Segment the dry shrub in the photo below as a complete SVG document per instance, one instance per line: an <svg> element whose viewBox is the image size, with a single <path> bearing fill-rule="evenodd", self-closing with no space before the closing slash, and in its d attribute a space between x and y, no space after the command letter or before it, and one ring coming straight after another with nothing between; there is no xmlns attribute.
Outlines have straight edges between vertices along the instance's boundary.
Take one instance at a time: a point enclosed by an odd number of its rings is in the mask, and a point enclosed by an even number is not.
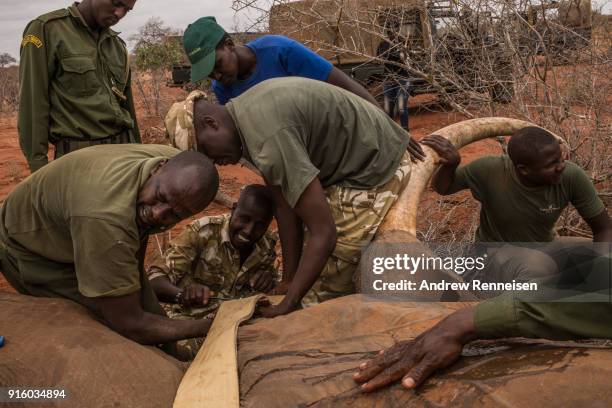
<svg viewBox="0 0 612 408"><path fill-rule="evenodd" d="M19 104L19 74L17 66L12 66L8 67L0 67L0 112L11 113L16 112Z"/></svg>
<svg viewBox="0 0 612 408"><path fill-rule="evenodd" d="M145 129L141 136L143 143L150 144L169 144L169 140L168 136L164 127L158 126L152 126Z"/></svg>
<svg viewBox="0 0 612 408"><path fill-rule="evenodd" d="M398 64L375 55L373 43L385 40L404 50L407 57L399 65L405 69L418 92L427 91L436 93L440 102L467 117L506 116L530 121L546 128L564 138L571 148L570 160L582 167L592 179L599 193L609 207L612 151L610 81L612 49L609 17L592 11L585 0L570 0L573 10L564 6L542 9L539 5L553 3L525 0L500 2L495 0L459 0L451 2L426 2L385 0L366 1L356 0L312 0L308 2L291 2L287 0L233 0L234 9L250 18L248 30L261 30L296 38L332 61L362 58L362 64ZM464 241L471 238L477 224L477 207L471 198L465 201L442 199L424 202L420 210L421 218L419 237L426 241ZM560 234L590 236L590 230L573 208L569 208L558 221L557 230ZM422 32L412 31L415 7L421 7L419 13L427 13L427 21L435 23L436 29L429 30L433 40L429 47L419 43ZM401 38L390 38L389 29L399 22ZM282 11L284 21L279 22L277 14L271 19L270 9ZM464 222L456 223L456 217L462 217Z"/></svg>

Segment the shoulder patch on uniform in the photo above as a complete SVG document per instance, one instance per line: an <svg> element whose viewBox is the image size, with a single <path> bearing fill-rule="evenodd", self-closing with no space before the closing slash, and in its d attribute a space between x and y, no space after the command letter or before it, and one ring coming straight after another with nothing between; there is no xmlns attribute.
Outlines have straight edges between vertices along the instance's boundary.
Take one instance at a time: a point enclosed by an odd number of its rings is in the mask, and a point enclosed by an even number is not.
<svg viewBox="0 0 612 408"><path fill-rule="evenodd" d="M28 44L32 44L36 46L37 48L41 48L43 45L42 41L36 36L34 35L25 35L23 39L21 45L22 48Z"/></svg>
<svg viewBox="0 0 612 408"><path fill-rule="evenodd" d="M193 222L189 225L196 231L208 225L216 225L223 224L224 220L224 216L205 216Z"/></svg>
<svg viewBox="0 0 612 408"><path fill-rule="evenodd" d="M202 221L206 220L206 223L211 224L223 224L225 219L225 216L221 215L216 215L218 216L212 216L204 217L201 219Z"/></svg>
<svg viewBox="0 0 612 408"><path fill-rule="evenodd" d="M52 20L62 18L70 15L70 11L66 8L64 8L47 13L40 16L36 19L45 23Z"/></svg>

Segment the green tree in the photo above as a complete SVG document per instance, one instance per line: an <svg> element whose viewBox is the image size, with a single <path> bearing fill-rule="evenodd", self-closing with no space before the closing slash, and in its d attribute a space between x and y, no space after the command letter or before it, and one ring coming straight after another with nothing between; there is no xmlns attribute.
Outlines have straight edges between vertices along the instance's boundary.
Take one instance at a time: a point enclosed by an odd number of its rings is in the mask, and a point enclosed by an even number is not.
<svg viewBox="0 0 612 408"><path fill-rule="evenodd" d="M172 39L181 34L179 31L166 26L160 18L152 17L140 29L138 33L129 39L135 42L133 64L139 74L135 81L138 88L142 95L148 113L151 114L151 107L150 100L153 100L155 114L160 116L161 88L171 67L182 62L185 57L180 42ZM150 83L146 80L145 77L150 77Z"/></svg>
<svg viewBox="0 0 612 408"><path fill-rule="evenodd" d="M15 63L16 63L16 59L9 54L7 53L3 53L1 54L0 55L0 68L3 68Z"/></svg>
<svg viewBox="0 0 612 408"><path fill-rule="evenodd" d="M3 111L12 112L17 108L19 99L19 88L18 67L12 65L16 63L16 61L9 53L0 53L0 112L5 112Z"/></svg>

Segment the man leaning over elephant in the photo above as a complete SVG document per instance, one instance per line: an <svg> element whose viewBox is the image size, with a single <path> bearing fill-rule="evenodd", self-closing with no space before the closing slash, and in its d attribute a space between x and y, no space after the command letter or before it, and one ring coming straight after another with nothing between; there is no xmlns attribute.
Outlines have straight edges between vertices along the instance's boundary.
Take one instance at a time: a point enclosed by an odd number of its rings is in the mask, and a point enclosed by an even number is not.
<svg viewBox="0 0 612 408"><path fill-rule="evenodd" d="M210 324L208 320L182 321L167 318L160 306L144 275L143 264L148 235L168 229L180 221L201 211L212 201L218 188L218 174L212 162L203 155L192 152L181 152L171 147L156 145L104 145L82 149L52 162L23 181L9 194L0 211L1 270L8 282L20 293L33 296L67 298L83 305L103 319L110 328L139 343L155 345L206 335Z"/></svg>

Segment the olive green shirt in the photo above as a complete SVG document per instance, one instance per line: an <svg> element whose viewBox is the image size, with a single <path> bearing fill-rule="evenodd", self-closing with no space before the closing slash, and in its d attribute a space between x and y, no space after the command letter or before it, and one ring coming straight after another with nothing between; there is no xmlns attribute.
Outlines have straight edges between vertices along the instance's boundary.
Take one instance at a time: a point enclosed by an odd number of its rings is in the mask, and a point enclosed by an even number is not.
<svg viewBox="0 0 612 408"><path fill-rule="evenodd" d="M170 246L161 257L157 256L150 265L147 274L150 280L163 276L167 277L173 284L183 288L193 283L206 284L217 296L228 297L243 297L255 293L248 281L258 271L267 271L276 276L277 272L275 265L276 256L275 247L277 240L275 234L268 232L255 244L252 252L241 265L239 251L231 244L229 232L230 213L222 216L208 216L195 221L187 226L184 231L170 242ZM205 315L217 308L220 302L214 300L202 308L183 307L178 304L171 312L189 316L200 316Z"/></svg>
<svg viewBox="0 0 612 408"><path fill-rule="evenodd" d="M391 119L380 109L364 99L338 87L319 81L296 77L268 79L228 102L226 106L238 129L243 146L243 155L259 169L268 184L280 187L287 202L294 207L305 189L317 176L324 188L333 185L365 190L382 185L393 176L408 145L409 134Z"/></svg>
<svg viewBox="0 0 612 408"><path fill-rule="evenodd" d="M609 288L602 288L602 293L598 295L592 294L584 294L552 302L530 302L521 300L518 293L508 292L498 297L488 300L477 305L475 311L475 326L479 338L525 337L534 338L542 338L562 340L580 338L605 338L612 339L612 303ZM607 276L612 275L612 261L610 256L601 256L588 263L577 263L576 268L592 268L591 273L603 274ZM585 270L569 270L565 273L581 275ZM593 301L596 296L599 301Z"/></svg>
<svg viewBox="0 0 612 408"><path fill-rule="evenodd" d="M67 138L83 140L106 138L128 130L132 142L140 142L132 95L128 54L124 43L113 30L107 29L100 32L91 31L75 5L40 16L29 23L24 32L20 53L20 97L18 127L21 147L32 171L36 171L47 163L48 144Z"/></svg>
<svg viewBox="0 0 612 408"><path fill-rule="evenodd" d="M475 199L481 203L480 224L476 234L476 242L551 242L554 237L554 226L565 207L570 203L575 207L584 219L592 218L600 214L605 208L592 183L584 171L574 163L567 162L559 184L539 187L526 187L519 180L509 156L484 157L457 169L454 182L450 188L452 193L469 187Z"/></svg>
<svg viewBox="0 0 612 408"><path fill-rule="evenodd" d="M28 259L33 254L52 263L73 264L79 291L84 297L121 296L134 292L140 288L137 253L141 245L141 236L136 221L136 207L138 192L149 177L154 166L162 160L173 156L180 151L167 146L129 144L125 145L103 145L81 149L52 162L23 181L10 193L1 210L0 235L5 245L17 259ZM50 281L55 285L62 284L53 275L53 268L20 268L23 281L29 283ZM31 276L34 270L47 276Z"/></svg>

